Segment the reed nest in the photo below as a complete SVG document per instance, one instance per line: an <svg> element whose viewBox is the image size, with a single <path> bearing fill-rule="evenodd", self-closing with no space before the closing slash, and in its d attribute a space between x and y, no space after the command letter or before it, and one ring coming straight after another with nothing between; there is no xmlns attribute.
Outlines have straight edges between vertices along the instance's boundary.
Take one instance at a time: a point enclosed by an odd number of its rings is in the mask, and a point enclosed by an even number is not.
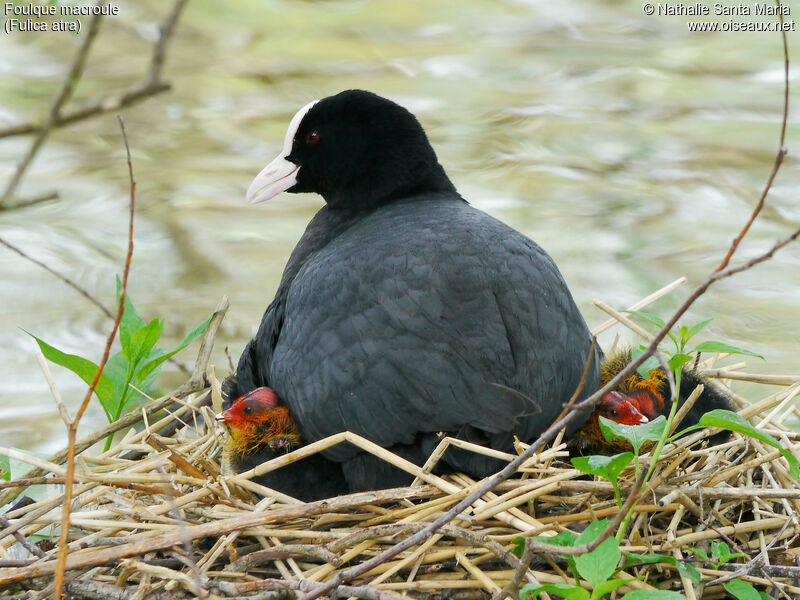
<svg viewBox="0 0 800 600"><path fill-rule="evenodd" d="M211 387L176 400L167 413L142 413L139 425L130 427L107 452L85 451L78 456L65 590L69 597L142 600L199 597L282 599L298 596L345 568L368 559L419 530L475 489L479 483L462 474L435 476L430 471L448 444L511 461L511 455L445 437L424 468L414 465L354 434L342 433L307 446L241 474L223 474L221 466L226 433L212 416L220 401L218 383L211 370ZM777 597L800 597L796 514L800 514L800 488L777 449L735 433L725 443L707 447L709 430L700 430L666 446L654 474L642 493L621 548L638 553L658 552L696 563L704 581L696 588L669 565L631 567L620 574L631 582L616 591L673 589L691 598L726 597L721 584L712 581L734 574ZM339 589L339 595L380 600L394 600L400 597L470 600L495 596L511 581L521 562L509 552L516 536L552 535L566 528L579 532L591 521L615 515L618 510L611 484L583 474L570 465L567 446L561 436L523 465L516 476L485 495L431 537ZM61 517L63 466L28 456L16 456L45 471L42 476L0 483L0 492L36 484L51 492L47 498L29 504L21 503L4 514L0 529L0 599L33 597L47 593L56 565L54 548L44 540L37 544L39 558L28 551L38 535L56 536ZM305 504L261 486L251 479L339 443L352 443L411 473L416 478L410 487L348 495ZM793 401L800 390L800 376L748 375L741 363L718 367L720 356L709 356L698 365L701 373L740 404L742 416L798 453L800 436L788 426L800 414ZM568 583L573 580L562 559L538 554L522 582ZM725 541L731 549L748 555L726 565L732 570L714 570L685 550L690 547L707 551L712 541ZM751 404L741 399L727 385L737 379L763 384L763 398ZM622 497L635 483L631 466L619 478ZM642 454L641 465L649 465L649 453ZM627 319L620 315L603 329ZM162 435L170 425L175 433Z"/></svg>

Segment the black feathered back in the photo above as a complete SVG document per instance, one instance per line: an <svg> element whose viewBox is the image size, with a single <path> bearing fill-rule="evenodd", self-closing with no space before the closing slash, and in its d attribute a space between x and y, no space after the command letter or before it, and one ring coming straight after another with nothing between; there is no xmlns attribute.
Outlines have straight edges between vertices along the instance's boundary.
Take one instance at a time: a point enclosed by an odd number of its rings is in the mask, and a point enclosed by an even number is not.
<svg viewBox="0 0 800 600"><path fill-rule="evenodd" d="M449 181L417 120L405 109L370 92L350 91L319 101L302 117L287 160L298 165L297 184L288 191L316 191L328 204L315 215L291 256L274 299L267 309L258 332L242 354L234 380L225 384L231 399L260 386L269 386L289 405L307 443L344 430L351 430L419 464L438 442L438 432L474 439L498 449L512 452L514 435L531 442L555 420L579 383L591 347L591 336L553 260L529 238L464 202ZM341 464L352 490L407 484L412 478L347 444L325 451L326 458ZM482 477L497 468L498 462L460 451L446 453L439 467ZM596 390L599 380L599 350L595 350L582 398ZM303 144L313 130L315 144Z"/></svg>

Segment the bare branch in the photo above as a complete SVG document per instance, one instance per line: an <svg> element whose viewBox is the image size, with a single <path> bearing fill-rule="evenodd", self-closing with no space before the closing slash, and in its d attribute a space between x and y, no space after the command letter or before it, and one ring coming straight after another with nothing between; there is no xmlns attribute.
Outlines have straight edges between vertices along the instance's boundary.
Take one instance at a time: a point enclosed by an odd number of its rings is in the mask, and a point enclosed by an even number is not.
<svg viewBox="0 0 800 600"><path fill-rule="evenodd" d="M573 394L562 410L557 419L558 421L562 418L571 410L584 388L589 372L591 366L596 356L595 348L597 344L597 338L593 334L591 343L580 381Z"/></svg>
<svg viewBox="0 0 800 600"><path fill-rule="evenodd" d="M786 33L783 27L783 17L781 0L776 0L781 27L781 32L784 57L784 93L783 114L779 139L778 149L770 175L760 197L750 217L734 240L725 256L714 272L719 272L726 268L740 243L763 208L765 201L787 152L784 145L788 119L789 97L789 57Z"/></svg>
<svg viewBox="0 0 800 600"><path fill-rule="evenodd" d="M45 553L35 545L30 543L19 531L14 531L12 535L28 552L39 558L45 557ZM0 527L7 528L11 527L11 523L6 519L0 515Z"/></svg>
<svg viewBox="0 0 800 600"><path fill-rule="evenodd" d="M523 579L529 568L534 555L534 551L530 544L531 539L527 538L525 541L524 551L519 564L515 570L511 580L503 589L499 591L493 596L492 600L504 600L506 597L515 598Z"/></svg>
<svg viewBox="0 0 800 600"><path fill-rule="evenodd" d="M57 192L48 192L43 194L29 198L17 198L5 203L0 204L0 211L7 211L26 207L58 199L59 195Z"/></svg>
<svg viewBox="0 0 800 600"><path fill-rule="evenodd" d="M48 115L41 124L31 122L24 124L11 126L0 131L0 138L35 133L36 137L26 155L19 164L14 175L0 198L0 210L5 209L17 208L56 198L57 194L52 192L36 198L13 202L12 198L26 170L52 130L85 119L135 104L145 99L170 89L171 85L160 81L168 43L173 35L180 14L188 0L177 0L160 28L160 36L154 46L147 75L142 81L121 92L94 99L75 109L62 113L62 109L71 97L79 82L92 45L99 30L101 15L94 15L85 39L74 60L61 91L52 105ZM105 5L106 0L98 0L97 6Z"/></svg>
<svg viewBox="0 0 800 600"><path fill-rule="evenodd" d="M158 41L156 42L151 60L149 73L147 79L147 85L154 86L158 84L163 66L165 55L166 46L173 34L179 16L185 5L188 0L177 0L165 21L160 27L160 36Z"/></svg>
<svg viewBox="0 0 800 600"><path fill-rule="evenodd" d="M327 549L316 544L306 544L302 545L292 544L285 544L253 552L242 557L230 564L231 571L246 571L274 560L296 557L328 563L337 567L341 564L341 559Z"/></svg>
<svg viewBox="0 0 800 600"><path fill-rule="evenodd" d="M15 192L25 172L48 135L53 125L58 118L61 108L70 98L81 77L91 47L96 38L102 18L100 14L93 16L86 36L77 54L59 94L53 103L49 113L27 153L17 167L0 200L0 205L8 202ZM99 0L98 6L105 4L104 0Z"/></svg>
<svg viewBox="0 0 800 600"><path fill-rule="evenodd" d="M54 588L55 600L61 600L68 547L68 540L72 499L74 483L76 434L79 423L88 406L90 400L99 381L109 357L111 348L122 318L132 255L134 247L133 236L133 230L135 210L135 192L136 184L133 172L130 150L122 117L118 115L122 135L126 150L130 184L130 209L128 231L128 245L115 321L107 340L101 361L74 419L68 426L68 446L66 466L64 501L62 512L61 533L58 544L57 562L55 571Z"/></svg>
<svg viewBox="0 0 800 600"><path fill-rule="evenodd" d="M107 316L113 320L114 316L109 309L87 291L65 276L59 273L44 263L34 258L15 246L0 237L0 244L15 252L23 258L35 264L48 272L72 288L100 309Z"/></svg>

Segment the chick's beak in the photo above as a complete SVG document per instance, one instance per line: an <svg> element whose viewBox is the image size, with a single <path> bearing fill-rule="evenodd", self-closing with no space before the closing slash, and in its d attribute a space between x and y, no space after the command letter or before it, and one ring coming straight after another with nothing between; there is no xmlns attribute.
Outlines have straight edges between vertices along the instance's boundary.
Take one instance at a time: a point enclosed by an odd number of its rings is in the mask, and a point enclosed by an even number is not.
<svg viewBox="0 0 800 600"><path fill-rule="evenodd" d="M227 424L232 419L228 410L224 411L222 411L222 412L215 415L215 418L218 422Z"/></svg>

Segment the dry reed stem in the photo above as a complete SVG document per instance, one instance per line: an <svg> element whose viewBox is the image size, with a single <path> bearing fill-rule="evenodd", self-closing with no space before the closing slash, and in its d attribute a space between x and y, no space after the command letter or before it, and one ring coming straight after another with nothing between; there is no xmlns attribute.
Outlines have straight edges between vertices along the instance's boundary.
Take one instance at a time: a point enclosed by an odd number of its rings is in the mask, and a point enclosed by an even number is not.
<svg viewBox="0 0 800 600"><path fill-rule="evenodd" d="M217 433L189 420L190 426L180 438L163 438L147 432L129 433L100 459L84 460L75 482L88 482L76 491L77 506L71 524L84 530L83 537L70 543L69 569L105 564L117 557L128 557L131 568L118 572L122 586L161 581L195 593L206 580L197 580L185 564L147 565L142 557L158 555L191 540L207 539L214 542L194 560L212 588L235 574L227 570L212 570L245 552L237 564L249 569L277 569L284 581L308 590L336 575L336 561L361 561L425 527L427 521L453 505L479 484L461 475L442 477L425 474L437 483L356 499L345 497L321 503L282 505L272 499L250 508L220 484L227 480L230 489L242 475L214 480L214 461L208 461L221 441ZM537 466L546 462L532 462L526 479L511 481L471 505L460 528L446 526L427 542L370 571L373 582L363 588L362 593L427 593L450 589L498 590L509 584L519 563L502 545L520 533L519 529L495 518L503 512L518 514L530 530L529 501L535 506L539 528L560 524L581 526L592 519L617 514L609 483L576 479L580 475L564 462L552 462L547 470ZM661 498L671 494L674 500L667 505L642 503L636 513L649 524L644 544L626 546L643 551L674 552L685 544L700 544L725 536L743 541L742 548L762 551L764 534L775 544L786 544L798 527L786 525L786 507L779 502L800 500L800 487L761 455L763 449L736 436L729 442L704 453L677 446L667 454L652 497ZM12 526L39 528L58 520L60 510L47 514L58 504L38 503L33 509L19 508L9 520ZM10 569L0 569L0 582L52 571L52 558ZM787 429L765 414L782 401L782 396L761 403L762 411L749 417L765 420L778 432ZM528 572L538 583L563 582L559 567L550 572L539 570ZM417 497L424 500L416 505L378 510L376 504ZM759 512L751 519L737 518L733 507L755 502ZM595 495L589 509L572 514L562 511L583 502L583 492ZM749 481L750 488L711 484L720 473L727 482ZM148 454L139 462L119 459L133 448ZM771 466L760 487L753 487L752 473ZM169 516L171 507L180 506L188 520L183 523ZM776 586L791 592L791 580L772 575ZM487 558L497 556L512 569L498 571ZM674 485L689 474L703 486ZM315 514L323 518L315 521L330 531L307 529ZM258 555L244 549L256 539L263 550ZM697 513L716 521L712 529L702 526ZM630 475L622 474L621 488L624 495L631 485ZM754 572L752 580L770 585L769 580ZM149 490L125 487L147 481ZM330 561L322 567L309 563L308 559ZM387 524L360 529L360 524L383 522ZM629 589L652 589L634 581ZM729 502L715 511L708 503ZM54 477L64 469L52 463ZM328 545L320 548L314 540L327 540ZM192 475L185 475L186 464L191 465ZM735 465L727 464L735 457L741 457ZM167 483L168 489L153 487Z"/></svg>

